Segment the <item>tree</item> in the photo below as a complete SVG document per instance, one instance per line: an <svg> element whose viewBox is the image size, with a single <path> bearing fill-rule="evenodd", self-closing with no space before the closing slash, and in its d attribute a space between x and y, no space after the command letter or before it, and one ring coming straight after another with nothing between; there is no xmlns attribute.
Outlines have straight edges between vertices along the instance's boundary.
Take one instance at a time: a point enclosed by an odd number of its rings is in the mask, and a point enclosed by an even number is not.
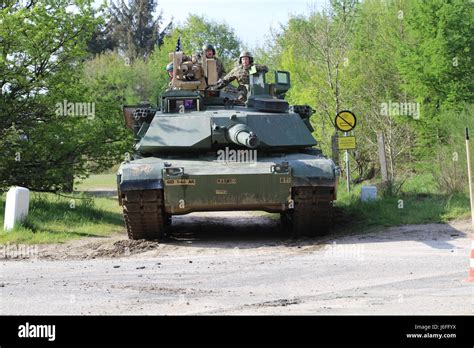
<svg viewBox="0 0 474 348"><path fill-rule="evenodd" d="M422 105L422 120L416 128L419 140L418 152L423 156L431 156L430 148L438 143L442 143L450 138L450 134L444 130L447 128L440 118L442 111L454 110L460 112L465 103L472 103L474 98L473 89L473 81L474 65L472 61L474 26L474 12L472 3L462 0L445 1L441 0L424 1L407 2L411 5L405 16L406 28L406 40L402 42L403 48L403 53L398 61L398 67L406 82L402 87L409 93L416 96Z"/></svg>
<svg viewBox="0 0 474 348"><path fill-rule="evenodd" d="M127 138L117 125L121 123L120 100L113 100L114 91L106 91L106 87L100 80L95 84L86 85L83 81L82 60L87 56L86 44L99 20L95 18L91 0L73 1L6 2L0 10L0 91L0 190L12 185L25 186L37 191L54 191L71 189L71 179L75 176L108 168L122 156ZM91 107L83 110L83 104ZM60 105L72 105L65 108Z"/></svg>
<svg viewBox="0 0 474 348"><path fill-rule="evenodd" d="M234 59L239 56L241 43L237 37L234 30L224 23L220 23L204 18L206 17L195 15L189 15L183 27L177 29L188 54L201 51L204 44L209 43L215 47L217 56L222 60L228 71L231 66Z"/></svg>
<svg viewBox="0 0 474 348"><path fill-rule="evenodd" d="M358 149L354 151L354 158L358 165L360 176L369 171L372 166L378 167L377 144L377 133L382 132L385 138L385 148L389 170L389 182L391 183L397 178L398 165L412 163L411 154L415 141L412 127L419 115L401 115L394 112L388 112L384 106L393 103L397 105L416 102L415 96L406 93L400 88L404 81L397 67L397 62L401 54L401 43L405 38L405 23L402 15L408 11L402 2L398 4L392 3L385 4L377 1L369 1L360 7L354 29L350 39L351 46L344 74L343 88L349 91L347 100L359 117L360 123L354 134L365 141L359 142Z"/></svg>
<svg viewBox="0 0 474 348"><path fill-rule="evenodd" d="M94 56L98 54L103 53L107 51L112 51L118 48L118 43L115 38L112 37L111 32L111 28L107 25L103 23L99 23L96 28L87 44L87 48L88 52Z"/></svg>
<svg viewBox="0 0 474 348"><path fill-rule="evenodd" d="M109 24L112 39L117 43L119 48L124 52L125 56L132 60L136 58L140 58L145 59L150 55L156 45L161 46L164 37L171 28L171 22L162 29L162 11L154 19L157 3L155 0L129 0L128 4L123 0L119 4L112 0L109 8L111 18Z"/></svg>
<svg viewBox="0 0 474 348"><path fill-rule="evenodd" d="M341 87L343 66L349 50L348 40L353 19L356 8L354 2L347 2L348 6L339 16L330 8L325 9L321 12L313 11L307 16L296 16L291 18L286 26L282 27L282 33L275 36L275 40L269 61L273 62L273 67L289 71L291 75L292 87L286 95L292 104L309 104L317 111L311 120L315 130L315 134L324 152L328 153L331 149L331 137L334 133L333 120L338 111L349 107L344 100L345 91Z"/></svg>

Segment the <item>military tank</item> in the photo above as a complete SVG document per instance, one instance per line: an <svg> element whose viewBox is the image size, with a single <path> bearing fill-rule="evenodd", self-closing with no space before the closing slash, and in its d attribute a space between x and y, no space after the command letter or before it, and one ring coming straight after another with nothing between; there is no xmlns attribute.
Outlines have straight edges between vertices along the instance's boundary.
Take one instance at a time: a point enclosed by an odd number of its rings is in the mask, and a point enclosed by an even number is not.
<svg viewBox="0 0 474 348"><path fill-rule="evenodd" d="M235 91L231 87L220 90L213 89L217 82L216 62L211 58L198 62L185 61L182 52L174 52L169 55L174 67L170 88L159 97L157 108L150 105L124 106L125 124L133 131L135 138L133 155L121 164L117 174L118 195L129 239L161 240L167 235L173 216L206 211L223 211L254 210L280 214L282 224L295 235L319 235L328 232L332 224L332 205L336 198L337 169L333 161L323 156L317 145L309 119L314 111L307 105L289 105L284 96L291 86L289 71L274 71L274 83L266 83L266 73L250 74L246 103L238 104Z"/></svg>

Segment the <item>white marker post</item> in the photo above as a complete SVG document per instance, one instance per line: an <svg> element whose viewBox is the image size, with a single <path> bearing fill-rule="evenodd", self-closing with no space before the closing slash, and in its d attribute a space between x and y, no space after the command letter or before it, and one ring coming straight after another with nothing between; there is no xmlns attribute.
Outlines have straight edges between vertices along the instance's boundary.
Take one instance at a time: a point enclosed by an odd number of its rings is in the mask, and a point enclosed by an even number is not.
<svg viewBox="0 0 474 348"><path fill-rule="evenodd" d="M27 216L29 208L29 191L27 188L19 187L11 187L7 194L6 201L5 215L4 220L4 231L9 231L13 229L16 223L20 222L22 220Z"/></svg>
<svg viewBox="0 0 474 348"><path fill-rule="evenodd" d="M468 128L467 127L465 131L466 133L466 147L467 161L468 171L469 191L470 197L471 217L471 224L472 230L474 233L474 201L472 183L471 159L470 153L469 136Z"/></svg>

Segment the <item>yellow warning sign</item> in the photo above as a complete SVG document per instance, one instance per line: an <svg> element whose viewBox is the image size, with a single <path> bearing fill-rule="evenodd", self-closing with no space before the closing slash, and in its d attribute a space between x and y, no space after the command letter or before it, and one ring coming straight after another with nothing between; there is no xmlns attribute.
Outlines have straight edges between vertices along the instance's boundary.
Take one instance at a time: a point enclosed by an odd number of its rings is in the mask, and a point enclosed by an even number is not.
<svg viewBox="0 0 474 348"><path fill-rule="evenodd" d="M335 122L336 126L339 130L344 132L348 132L354 129L356 125L356 121L357 121L355 116L351 111L345 110L347 111L342 111L338 113L335 119Z"/></svg>
<svg viewBox="0 0 474 348"><path fill-rule="evenodd" d="M356 148L356 137L354 136L348 136L346 137L338 137L338 146L339 150L343 150L354 149Z"/></svg>

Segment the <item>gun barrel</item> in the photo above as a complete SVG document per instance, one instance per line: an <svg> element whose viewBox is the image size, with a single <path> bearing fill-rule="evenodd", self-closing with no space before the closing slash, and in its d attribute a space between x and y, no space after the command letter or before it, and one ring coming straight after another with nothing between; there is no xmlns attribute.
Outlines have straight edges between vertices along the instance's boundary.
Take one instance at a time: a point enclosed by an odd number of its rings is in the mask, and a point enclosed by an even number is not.
<svg viewBox="0 0 474 348"><path fill-rule="evenodd" d="M250 128L242 124L236 124L229 128L227 133L229 140L236 144L237 144L251 148L256 148L259 144L259 140L256 134L250 130Z"/></svg>

